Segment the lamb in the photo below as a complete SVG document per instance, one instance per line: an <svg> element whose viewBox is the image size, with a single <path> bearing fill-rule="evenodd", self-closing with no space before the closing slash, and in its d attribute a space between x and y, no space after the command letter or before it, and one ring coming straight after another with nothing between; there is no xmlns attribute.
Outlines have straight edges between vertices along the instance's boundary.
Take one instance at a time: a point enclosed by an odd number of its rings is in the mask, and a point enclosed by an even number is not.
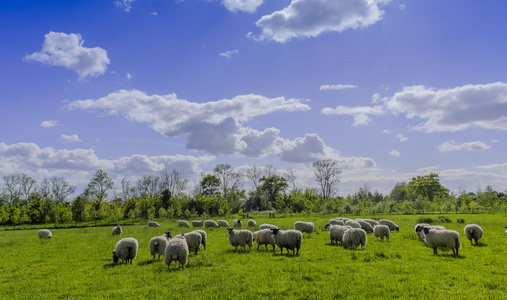
<svg viewBox="0 0 507 300"><path fill-rule="evenodd" d="M185 220L179 220L178 223L178 227L190 227L189 223Z"/></svg>
<svg viewBox="0 0 507 300"><path fill-rule="evenodd" d="M113 227L112 231L112 235L114 236L117 235L121 235L122 233L122 227L120 225L116 225L118 226Z"/></svg>
<svg viewBox="0 0 507 300"><path fill-rule="evenodd" d="M258 245L257 250L258 250L260 245L265 245L267 251L267 246L268 244L273 246L273 252L275 249L275 240L272 231L269 229L263 229L261 230L256 231L253 233L253 237L254 241L256 241Z"/></svg>
<svg viewBox="0 0 507 300"><path fill-rule="evenodd" d="M393 221L385 219L381 219L377 222L381 225L387 225L389 227L390 231L395 231L393 230L399 231L399 227Z"/></svg>
<svg viewBox="0 0 507 300"><path fill-rule="evenodd" d="M330 225L342 225L343 227L344 223L342 220L330 219L328 223Z"/></svg>
<svg viewBox="0 0 507 300"><path fill-rule="evenodd" d="M231 227L228 222L229 221L223 220L217 220L218 225L222 227L228 228Z"/></svg>
<svg viewBox="0 0 507 300"><path fill-rule="evenodd" d="M352 227L353 228L361 228L361 225L355 220L349 219L345 221L344 224Z"/></svg>
<svg viewBox="0 0 507 300"><path fill-rule="evenodd" d="M234 229L235 228L241 228L242 226L242 221L238 219L235 219L233 222Z"/></svg>
<svg viewBox="0 0 507 300"><path fill-rule="evenodd" d="M204 220L192 220L192 222L191 222L193 227L202 227L204 223Z"/></svg>
<svg viewBox="0 0 507 300"><path fill-rule="evenodd" d="M340 243L342 243L343 239L343 235L345 232L347 230L351 228L350 226L337 225L333 225L329 226L329 235L331 242L332 245L335 240L337 244Z"/></svg>
<svg viewBox="0 0 507 300"><path fill-rule="evenodd" d="M248 223L248 227L253 227L257 226L257 222L255 220L251 219L249 221L248 219L247 225Z"/></svg>
<svg viewBox="0 0 507 300"><path fill-rule="evenodd" d="M424 226L423 231L425 235L425 242L429 247L433 248L434 254L437 254L437 247L446 247L452 250L454 255L459 256L458 251L461 247L459 236L458 232L451 230L440 230L430 229Z"/></svg>
<svg viewBox="0 0 507 300"><path fill-rule="evenodd" d="M148 223L148 227L160 227L159 223L158 223L155 221L149 221Z"/></svg>
<svg viewBox="0 0 507 300"><path fill-rule="evenodd" d="M229 241L232 246L235 247L235 248L237 252L238 246L243 248L245 252L246 250L246 245L248 245L250 250L253 245L253 233L249 230L237 230L231 227L227 228L229 233Z"/></svg>
<svg viewBox="0 0 507 300"><path fill-rule="evenodd" d="M168 267L169 272L170 270L170 265L172 261L178 261L181 269L182 265L184 270L186 265L188 261L189 250L184 234L180 234L175 237L169 241L165 250L165 263Z"/></svg>
<svg viewBox="0 0 507 300"><path fill-rule="evenodd" d="M464 231L467 238L471 241L471 245L473 245L473 240L475 240L476 245L478 244L478 240L482 237L483 233L483 230L479 225L475 224L469 224L465 226Z"/></svg>
<svg viewBox="0 0 507 300"><path fill-rule="evenodd" d="M367 222L373 227L377 225L379 225L379 224L376 220L372 219L362 219Z"/></svg>
<svg viewBox="0 0 507 300"><path fill-rule="evenodd" d="M219 224L213 220L207 220L203 222L205 223L204 224L205 228L210 228L208 227L214 228L218 228L219 226Z"/></svg>
<svg viewBox="0 0 507 300"><path fill-rule="evenodd" d="M360 224L361 228L367 232L373 232L373 226L369 223L362 219L356 219L356 221Z"/></svg>
<svg viewBox="0 0 507 300"><path fill-rule="evenodd" d="M200 233L199 232L191 231L193 232L186 233L184 236L186 240L188 247L189 251L195 251L194 254L197 255L197 253L200 248L201 243L202 241L202 237Z"/></svg>
<svg viewBox="0 0 507 300"><path fill-rule="evenodd" d="M261 224L259 227L259 230L266 229L277 229L279 228L275 225L264 223L265 224Z"/></svg>
<svg viewBox="0 0 507 300"><path fill-rule="evenodd" d="M202 239L201 240L201 245L203 245L205 250L206 250L207 239L207 235L206 231L205 231L201 229L197 229L199 230L195 230L192 232L196 232L200 234L201 234Z"/></svg>
<svg viewBox="0 0 507 300"><path fill-rule="evenodd" d="M160 261L160 255L164 255L165 249L169 240L172 236L172 232L166 232L161 236L157 236L152 238L149 242L149 247L150 253L153 257L153 261L155 258L156 254L158 254L158 261Z"/></svg>
<svg viewBox="0 0 507 300"><path fill-rule="evenodd" d="M287 248L287 252L289 255L289 250L293 250L293 256L298 255L302 244L303 239L303 235L301 231L295 230L288 230L270 229L273 233L276 245L281 249L281 256L283 253L283 248Z"/></svg>
<svg viewBox="0 0 507 300"><path fill-rule="evenodd" d="M308 233L308 237L311 237L311 234L314 230L314 224L313 222L309 222L297 221L294 224L294 229L302 232L303 233Z"/></svg>
<svg viewBox="0 0 507 300"><path fill-rule="evenodd" d="M38 231L38 237L41 239L48 239L52 238L52 234L50 230L44 229L42 229Z"/></svg>
<svg viewBox="0 0 507 300"><path fill-rule="evenodd" d="M345 232L343 236L343 240L342 242L345 248L352 247L356 250L359 245L365 250L367 241L366 231L360 228L352 228L345 231Z"/></svg>
<svg viewBox="0 0 507 300"><path fill-rule="evenodd" d="M388 239L386 240L389 241L390 235L390 230L388 226L386 225L375 225L373 228L373 235L378 239L376 240L380 239L383 241L384 241L384 237Z"/></svg>
<svg viewBox="0 0 507 300"><path fill-rule="evenodd" d="M122 263L128 263L132 264L132 261L137 255L139 245L137 239L130 237L126 238L122 238L116 245L115 249L113 251L113 260L115 264L118 263L119 259L122 259Z"/></svg>

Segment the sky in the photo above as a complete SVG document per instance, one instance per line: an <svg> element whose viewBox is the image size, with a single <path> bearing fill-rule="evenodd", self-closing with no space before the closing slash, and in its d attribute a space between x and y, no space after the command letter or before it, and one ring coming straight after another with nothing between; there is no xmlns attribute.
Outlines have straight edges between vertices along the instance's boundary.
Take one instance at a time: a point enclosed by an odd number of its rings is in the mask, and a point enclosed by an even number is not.
<svg viewBox="0 0 507 300"><path fill-rule="evenodd" d="M117 189L124 177L134 184L140 177L174 169L191 182L188 191L218 164L230 164L236 171L244 172L251 167L273 166L282 177L290 168L299 188L318 187L311 163L321 159L334 159L342 169L337 195L345 196L365 187L388 195L397 182L410 182L412 177L437 172L442 184L454 192L475 192L490 185L499 192L507 188L506 132L507 128L507 20L507 1L418 0L83 0L53 1L5 0L0 5L0 177L25 172L39 181L53 176L64 177L81 192L97 170L102 169L113 178ZM245 178L244 189L251 187Z"/></svg>

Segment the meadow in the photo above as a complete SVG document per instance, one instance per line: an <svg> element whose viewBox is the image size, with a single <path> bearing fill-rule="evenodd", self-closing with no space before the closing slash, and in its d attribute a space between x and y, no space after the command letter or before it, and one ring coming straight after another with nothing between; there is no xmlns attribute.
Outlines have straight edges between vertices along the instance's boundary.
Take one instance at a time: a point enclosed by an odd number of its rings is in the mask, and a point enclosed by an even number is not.
<svg viewBox="0 0 507 300"><path fill-rule="evenodd" d="M391 232L391 241L377 241L370 232L366 249L354 250L331 244L327 232L323 227L332 216L312 215L297 215L271 219L266 215L253 216L258 224L271 223L283 229L293 228L293 223L298 220L315 222L316 230L309 239L305 233L300 255L280 254L279 248L273 251L262 246L257 250L256 242L251 250L236 250L229 244L227 230L223 228L208 229L208 246L196 255L191 254L186 269L176 269L173 263L169 272L163 261L153 261L148 249L149 239L168 231L178 233L190 231L194 228L178 228L175 220L156 220L161 224L161 228L149 228L144 221L134 225L123 224L123 233L120 237L111 235L112 226L52 229L53 239L40 241L37 237L38 228L0 231L0 295L6 299L203 299L396 299L505 299L507 295L507 235L504 228L507 223L507 217L503 214L444 215L399 215L381 216L395 221L400 226L400 232ZM460 232L462 246L459 257L454 257L451 250L439 249L437 255L414 234L414 226L422 218L433 218L435 223ZM132 264L113 264L112 251L120 238L134 237L140 242L139 254ZM479 224L486 233L477 246L472 246L463 233L463 227L469 223ZM439 216L445 216L451 223L439 222ZM458 223L457 219L463 219L466 223ZM234 216L227 219L231 225Z"/></svg>

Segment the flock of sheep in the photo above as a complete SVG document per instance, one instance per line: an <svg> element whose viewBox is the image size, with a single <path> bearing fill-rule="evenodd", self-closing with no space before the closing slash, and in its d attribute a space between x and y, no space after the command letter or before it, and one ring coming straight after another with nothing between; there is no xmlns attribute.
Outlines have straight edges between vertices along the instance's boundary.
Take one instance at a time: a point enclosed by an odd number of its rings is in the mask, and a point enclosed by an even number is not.
<svg viewBox="0 0 507 300"><path fill-rule="evenodd" d="M245 252L247 244L250 250L255 240L258 245L257 251L262 244L268 249L268 245L272 246L274 251L277 245L280 249L282 255L284 247L294 255L298 255L302 245L303 233L307 233L309 238L315 228L314 223L300 221L294 222L294 229L286 230L280 230L276 225L268 224L259 224L259 230L253 232L247 229L240 229L243 225L241 220L235 219L232 228L226 220L195 220L191 222L193 227L201 227L210 228L225 227L228 231L229 243L237 250L240 246ZM328 230L331 243L340 243L346 248L352 248L356 249L360 246L365 249L367 241L367 233L371 232L377 239L390 241L390 231L399 231L399 227L393 221L385 219L376 220L370 219L362 219L336 218L331 220L323 227ZM159 262L163 254L169 271L172 262L179 263L179 267L185 269L190 252L197 254L201 244L206 250L207 234L202 228L193 231L179 234L173 237L171 232L166 232L160 236L153 237L149 243L149 251L155 261L157 253ZM437 253L437 247L446 247L452 250L454 255L458 255L458 251L461 247L458 231L448 230L443 226L420 223L415 226L414 231L416 235ZM138 253L139 243L135 238L130 237L119 240L113 252L113 261L117 264L121 258L123 263L131 263ZM468 240L477 244L484 232L478 224L469 224L463 229ZM52 232L46 229L42 229L37 232L40 239L52 238ZM122 227L118 225L112 228L112 236L122 235ZM190 227L189 223L184 220L178 220L178 227ZM148 227L161 227L156 221L148 221ZM247 225L251 228L257 226L256 220L248 220Z"/></svg>

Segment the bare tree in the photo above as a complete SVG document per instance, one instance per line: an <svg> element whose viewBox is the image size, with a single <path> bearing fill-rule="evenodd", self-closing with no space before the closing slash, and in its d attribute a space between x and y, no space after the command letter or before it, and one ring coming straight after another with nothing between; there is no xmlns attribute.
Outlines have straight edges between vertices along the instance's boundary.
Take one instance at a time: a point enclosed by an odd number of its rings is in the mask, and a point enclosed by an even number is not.
<svg viewBox="0 0 507 300"><path fill-rule="evenodd" d="M286 172L285 177L287 181L292 187L292 191L296 190L296 180L294 172L290 167Z"/></svg>
<svg viewBox="0 0 507 300"><path fill-rule="evenodd" d="M332 159L322 159L324 160L319 160L313 163L314 172L316 176L316 180L319 184L321 188L322 195L324 199L331 197L335 194L336 190L336 185L339 183L340 179L339 177L342 172L341 168L337 166L338 162Z"/></svg>
<svg viewBox="0 0 507 300"><path fill-rule="evenodd" d="M161 175L160 176L160 190L163 190L168 189L171 193L171 195L177 195L183 191L186 187L188 184L189 180L187 179L183 179L181 176L180 172L175 169L173 169L169 175L166 170L162 171Z"/></svg>
<svg viewBox="0 0 507 300"><path fill-rule="evenodd" d="M269 164L264 167L265 177L271 177L275 175L276 175L276 170L273 165Z"/></svg>
<svg viewBox="0 0 507 300"><path fill-rule="evenodd" d="M136 185L136 190L137 192L140 197L153 196L157 194L158 193L159 181L159 177L155 175L146 175L139 179Z"/></svg>
<svg viewBox="0 0 507 300"><path fill-rule="evenodd" d="M16 174L10 175L3 177L4 181L3 192L5 200L10 207L18 201L27 202L32 193L36 188L37 183L32 177L24 173L20 173Z"/></svg>
<svg viewBox="0 0 507 300"><path fill-rule="evenodd" d="M239 186L241 178L242 177L240 173L234 171L230 164L219 164L214 168L214 172L220 180L220 187L222 191L222 196L225 197L228 190L236 190Z"/></svg>
<svg viewBox="0 0 507 300"><path fill-rule="evenodd" d="M61 177L54 176L49 179L44 178L39 189L40 193L44 199L51 199L56 203L60 203L66 201L67 197L75 192L76 187L71 185L65 178Z"/></svg>
<svg viewBox="0 0 507 300"><path fill-rule="evenodd" d="M105 171L98 169L92 178L83 192L84 195L88 197L92 197L96 200L95 205L95 209L98 209L103 200L107 199L107 192L112 189L113 189L114 185L113 181Z"/></svg>
<svg viewBox="0 0 507 300"><path fill-rule="evenodd" d="M246 176L253 184L256 191L261 177L262 179L262 174L263 172L261 168L257 168L256 166L252 166L252 167L248 169L246 173Z"/></svg>
<svg viewBox="0 0 507 300"><path fill-rule="evenodd" d="M123 178L121 181L121 188L122 190L121 197L124 201L135 196L135 189L133 186L132 188L129 181L127 178Z"/></svg>

